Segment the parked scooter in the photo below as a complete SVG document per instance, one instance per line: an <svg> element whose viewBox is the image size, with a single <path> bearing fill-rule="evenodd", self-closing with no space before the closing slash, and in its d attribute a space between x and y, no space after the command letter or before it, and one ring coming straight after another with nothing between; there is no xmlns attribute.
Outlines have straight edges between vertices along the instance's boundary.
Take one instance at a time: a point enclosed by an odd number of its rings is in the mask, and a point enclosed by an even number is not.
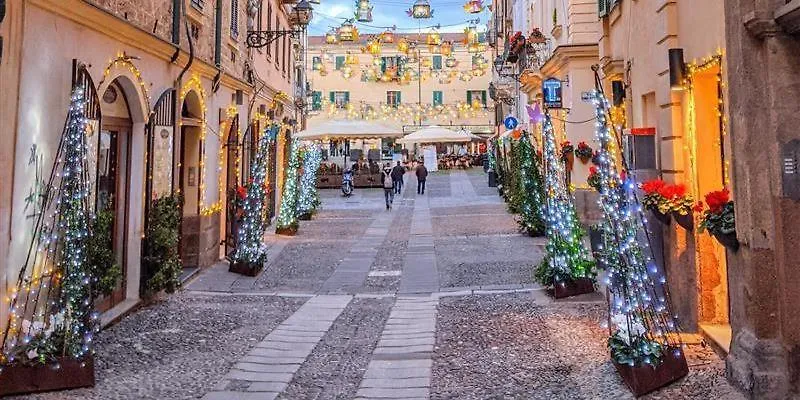
<svg viewBox="0 0 800 400"><path fill-rule="evenodd" d="M343 172L343 178L342 185L341 189L344 196L348 197L352 195L354 189L353 184L353 173L351 169L348 169Z"/></svg>

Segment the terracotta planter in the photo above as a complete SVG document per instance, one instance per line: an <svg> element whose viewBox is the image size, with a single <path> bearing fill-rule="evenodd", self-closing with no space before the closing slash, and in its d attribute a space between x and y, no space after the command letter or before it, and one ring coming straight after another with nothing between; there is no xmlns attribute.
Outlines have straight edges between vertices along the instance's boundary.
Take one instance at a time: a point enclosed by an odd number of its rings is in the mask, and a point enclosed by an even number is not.
<svg viewBox="0 0 800 400"><path fill-rule="evenodd" d="M95 382L94 366L92 356L88 356L82 360L58 357L57 361L60 368L55 369L53 364L27 366L17 363L4 366L0 374L0 396L48 391L71 389L94 386Z"/></svg>
<svg viewBox="0 0 800 400"><path fill-rule="evenodd" d="M229 272L231 272L247 276L255 277L262 271L264 266L263 263L255 263L236 261L230 263L229 268Z"/></svg>
<svg viewBox="0 0 800 400"><path fill-rule="evenodd" d="M554 284L554 297L558 299L575 296L583 294L592 293L595 291L594 282L592 279L586 278L583 278L572 281L567 281Z"/></svg>
<svg viewBox="0 0 800 400"><path fill-rule="evenodd" d="M656 210L650 209L651 212L655 218L657 220L664 225L670 225L671 219L671 215L662 213L660 211Z"/></svg>
<svg viewBox="0 0 800 400"><path fill-rule="evenodd" d="M633 366L625 365L614 362L615 367L622 378L633 394L638 397L665 386L689 374L686 359L681 351L677 357L674 353L675 348L669 347L664 347L664 356L661 363L654 367L649 365Z"/></svg>
<svg viewBox="0 0 800 400"><path fill-rule="evenodd" d="M740 245L735 233L731 233L727 234L712 234L721 244L727 248L731 249L733 251L737 251Z"/></svg>
<svg viewBox="0 0 800 400"><path fill-rule="evenodd" d="M687 213L686 215L682 215L676 212L671 213L673 219L677 222L678 225L682 227L688 231L693 231L693 225L694 221L692 213Z"/></svg>
<svg viewBox="0 0 800 400"><path fill-rule="evenodd" d="M291 225L290 226L284 227L280 227L276 228L276 234L280 235L289 236L294 236L297 234L298 228L297 226Z"/></svg>

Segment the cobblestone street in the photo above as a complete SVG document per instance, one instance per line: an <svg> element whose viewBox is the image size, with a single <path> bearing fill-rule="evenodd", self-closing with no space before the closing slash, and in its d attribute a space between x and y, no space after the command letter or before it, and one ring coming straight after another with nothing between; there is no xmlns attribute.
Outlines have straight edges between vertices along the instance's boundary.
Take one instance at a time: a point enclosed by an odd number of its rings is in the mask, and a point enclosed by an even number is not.
<svg viewBox="0 0 800 400"><path fill-rule="evenodd" d="M302 221L296 237L267 236L270 252L265 270L255 279L229 273L224 262L199 273L176 294L136 311L101 333L97 345L97 384L94 388L25 396L17 399L202 399L207 400L340 399L632 399L609 358L606 346L607 331L601 327L607 309L601 295L570 301L553 301L533 280L533 269L543 256L545 239L523 236L496 190L488 187L482 169L433 173L428 179L426 195L415 194L416 179L407 173L406 191L395 199L393 210L385 210L381 189L357 189L352 197L343 198L338 190L322 190L322 208L312 221ZM743 399L724 379L724 362L708 346L688 345L689 376L645 399Z"/></svg>

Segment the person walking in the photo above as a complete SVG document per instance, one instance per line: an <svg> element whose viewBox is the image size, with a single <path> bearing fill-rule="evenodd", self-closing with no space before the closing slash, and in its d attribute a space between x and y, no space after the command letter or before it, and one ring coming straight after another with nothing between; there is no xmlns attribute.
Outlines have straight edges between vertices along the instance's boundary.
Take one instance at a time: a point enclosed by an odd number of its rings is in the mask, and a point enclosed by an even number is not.
<svg viewBox="0 0 800 400"><path fill-rule="evenodd" d="M392 168L391 173L391 177L393 182L394 192L396 194L400 194L402 189L403 183L403 178L406 171L404 167L402 166L400 161L397 161L397 165Z"/></svg>
<svg viewBox="0 0 800 400"><path fill-rule="evenodd" d="M424 195L426 180L428 173L428 171L425 166L424 163L420 163L416 168L415 172L418 180L417 193L421 195Z"/></svg>
<svg viewBox="0 0 800 400"><path fill-rule="evenodd" d="M394 196L394 183L392 179L392 171L389 163L386 163L382 172L381 177L383 184L385 199L386 209L389 210L393 202Z"/></svg>

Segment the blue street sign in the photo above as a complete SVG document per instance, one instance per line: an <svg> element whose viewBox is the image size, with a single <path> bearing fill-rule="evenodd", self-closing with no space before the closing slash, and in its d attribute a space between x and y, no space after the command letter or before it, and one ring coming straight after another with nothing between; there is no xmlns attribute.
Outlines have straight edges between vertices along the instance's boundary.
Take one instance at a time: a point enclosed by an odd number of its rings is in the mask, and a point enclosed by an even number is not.
<svg viewBox="0 0 800 400"><path fill-rule="evenodd" d="M510 130L515 128L519 125L517 119L512 116L507 116L504 120L504 126L508 129Z"/></svg>

